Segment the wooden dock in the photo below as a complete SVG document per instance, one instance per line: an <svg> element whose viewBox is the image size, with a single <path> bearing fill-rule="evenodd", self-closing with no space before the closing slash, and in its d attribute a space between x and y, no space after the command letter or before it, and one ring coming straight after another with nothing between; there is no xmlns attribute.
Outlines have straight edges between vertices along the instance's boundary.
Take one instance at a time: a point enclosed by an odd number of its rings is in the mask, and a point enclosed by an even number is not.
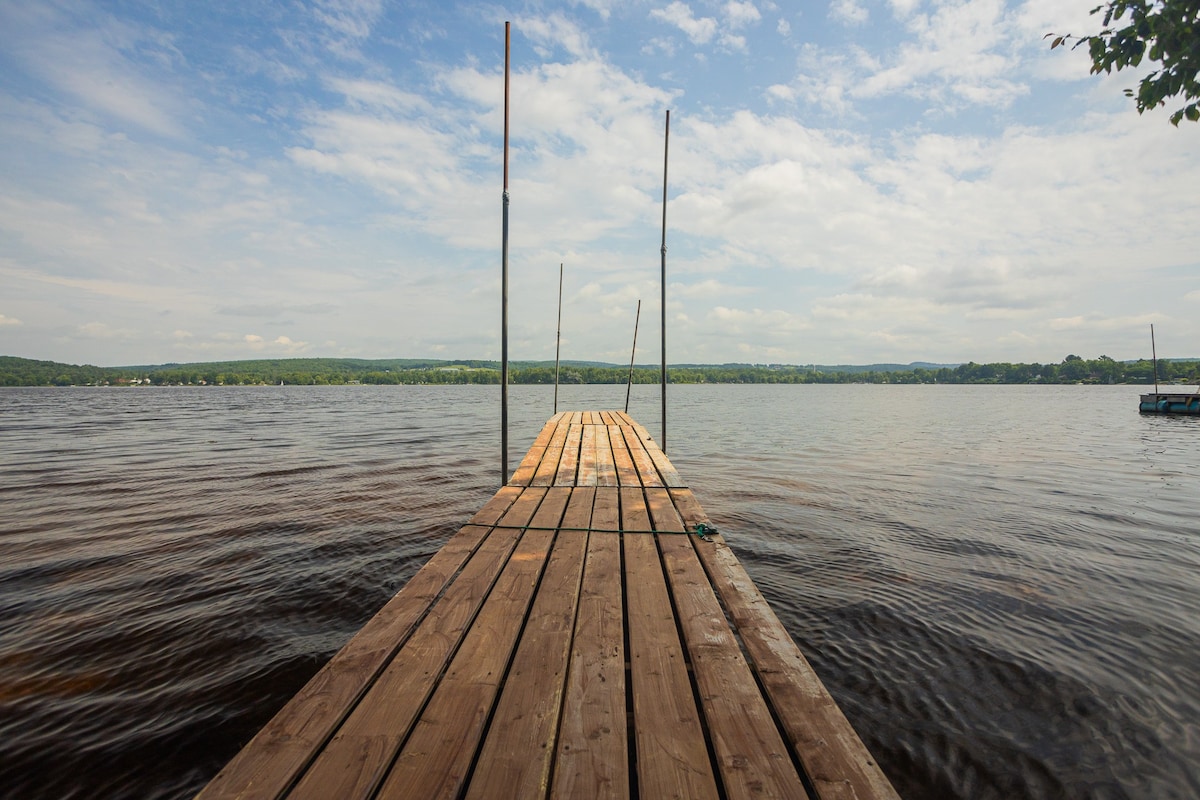
<svg viewBox="0 0 1200 800"><path fill-rule="evenodd" d="M710 523L696 498L645 429L621 412L561 412L546 424L510 481L369 621L200 793L199 798L653 798L897 798L892 787L720 535L697 536L697 525Z"/></svg>

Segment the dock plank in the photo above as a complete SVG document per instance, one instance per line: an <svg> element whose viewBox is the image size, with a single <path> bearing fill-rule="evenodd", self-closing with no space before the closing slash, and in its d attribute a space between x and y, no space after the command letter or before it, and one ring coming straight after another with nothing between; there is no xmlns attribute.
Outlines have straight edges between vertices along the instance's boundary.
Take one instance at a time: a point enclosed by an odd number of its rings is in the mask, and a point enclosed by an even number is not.
<svg viewBox="0 0 1200 800"><path fill-rule="evenodd" d="M749 668L712 587L667 489L646 489L646 497L656 530L680 534L659 536L659 546L672 591L679 625L693 671L727 798L734 800L763 797L807 798L803 782ZM698 547L711 546L705 542L697 542Z"/></svg>
<svg viewBox="0 0 1200 800"><path fill-rule="evenodd" d="M613 425L607 428L609 433L610 445L612 449L618 485L622 487L641 486L641 479L635 466L623 433L621 426Z"/></svg>
<svg viewBox="0 0 1200 800"><path fill-rule="evenodd" d="M533 486L551 486L556 478L566 443L568 433L571 427L570 415L564 415L554 427L550 441L533 477L529 484Z"/></svg>
<svg viewBox="0 0 1200 800"><path fill-rule="evenodd" d="M477 612L489 596L493 584L521 536L517 527L494 530L450 587L373 685L292 792L295 798L367 798L375 790L430 694L437 688L437 679L471 629ZM544 489L525 489L500 521L506 525L516 526L529 524L546 493Z"/></svg>
<svg viewBox="0 0 1200 800"><path fill-rule="evenodd" d="M507 483L510 485L525 486L529 485L544 455L559 421L565 416L565 412L558 412L543 427L511 478Z"/></svg>
<svg viewBox="0 0 1200 800"><path fill-rule="evenodd" d="M629 657L639 794L649 798L717 798L719 794L689 676L654 536L648 533L633 533L624 535ZM651 524L642 490L621 488L621 528L628 531L648 531Z"/></svg>
<svg viewBox="0 0 1200 800"><path fill-rule="evenodd" d="M643 440L629 426L622 426L622 431L632 459L642 485L648 487L660 487L664 485L656 466L647 449Z"/></svg>
<svg viewBox="0 0 1200 800"><path fill-rule="evenodd" d="M587 552L579 602L550 797L566 799L584 797L600 800L622 800L629 797L630 781L627 744L625 662L621 562L621 535L609 532L620 528L619 496L617 488L598 488L595 493L591 525L596 530L587 535Z"/></svg>
<svg viewBox="0 0 1200 800"><path fill-rule="evenodd" d="M595 447L596 467L595 482L598 487L614 487L618 485L616 465L611 439L611 428L605 424L595 425Z"/></svg>
<svg viewBox="0 0 1200 800"><path fill-rule="evenodd" d="M463 787L474 756L523 621L571 492L568 488L549 489L529 528L512 554L446 672L441 679L379 791L377 798L455 798Z"/></svg>
<svg viewBox="0 0 1200 800"><path fill-rule="evenodd" d="M556 413L543 427L511 479L208 785L200 798L524 798L804 798L810 794L818 800L896 800L895 791L719 533L704 541L687 533L709 518L647 431L622 411Z"/></svg>
<svg viewBox="0 0 1200 800"><path fill-rule="evenodd" d="M573 424L568 428L567 436L554 481L554 485L561 486L575 486L581 453L583 431L587 426L580 424Z"/></svg>
<svg viewBox="0 0 1200 800"><path fill-rule="evenodd" d="M590 424L583 427L576 486L596 486L598 482L598 458L597 433L599 426Z"/></svg>
<svg viewBox="0 0 1200 800"><path fill-rule="evenodd" d="M721 536L715 533L711 547L698 547L700 558L731 619L735 624L763 685L820 800L842 800L846 798L881 798L899 800L896 792L764 598ZM698 523L711 523L693 494L685 489L670 492L686 525L692 528Z"/></svg>
<svg viewBox="0 0 1200 800"><path fill-rule="evenodd" d="M497 797L541 798L548 784L567 673L588 540L586 530L591 522L595 488L587 487L573 490L562 522L563 532L557 537L490 726L466 795L468 799L484 800Z"/></svg>
<svg viewBox="0 0 1200 800"><path fill-rule="evenodd" d="M262 800L282 797L405 642L426 612L484 540L492 525L507 517L510 509L521 494L519 489L505 487L501 490L411 578L408 582L209 783L197 796L203 800L234 798Z"/></svg>

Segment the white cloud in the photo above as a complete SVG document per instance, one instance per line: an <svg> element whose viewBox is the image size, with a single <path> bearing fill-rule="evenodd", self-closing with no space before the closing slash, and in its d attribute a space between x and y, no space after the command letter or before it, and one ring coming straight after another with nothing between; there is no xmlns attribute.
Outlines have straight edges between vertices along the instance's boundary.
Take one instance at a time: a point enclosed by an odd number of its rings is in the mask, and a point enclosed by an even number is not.
<svg viewBox="0 0 1200 800"><path fill-rule="evenodd" d="M896 33L887 42L801 47L794 81L761 70L744 79L720 51L757 45L792 53L792 43L751 27L766 13L785 36L791 25L766 3L673 3L648 22L644 7L592 0L521 23L537 57L522 55L514 72L511 168L513 340L517 357L552 357L557 265L566 262L566 331L578 358L626 359L634 309L657 316L663 108L672 106L668 316L680 361L1042 360L1069 352L1122 354L1110 343L1143 338L1139 319L1169 320L1182 341L1196 336L1197 164L1186 132L1131 112L1110 116L1058 91L1033 98L1065 103L1062 115L1023 119L1021 106L944 123L956 108L1003 104L1054 79L1036 30L1065 3L1043 14L1030 2L1012 11L988 0L881 4L869 24ZM360 58L319 75L303 46L292 62L266 47L263 55L303 74L258 106L241 102L262 89L266 68L226 87L239 101L216 109L227 128L193 127L176 139L135 136L149 127L89 104L21 60L35 89L7 88L0 169L14 178L0 187L0 279L5 287L0 351L25 353L38 336L76 361L143 363L188 353L223 359L254 353L498 356L498 339L489 324L498 290L500 74L494 30L445 55L412 32L403 43L423 53L418 63L395 41L382 42L374 4L321 5L325 29ZM174 77L188 62L135 24L132 49L100 39L143 82L165 120L182 126L194 109ZM676 28L717 50L695 74L658 54L687 44ZM819 12L804 18L806 39L850 35ZM721 69L725 95L708 95L707 67ZM834 121L791 105L808 102L840 116ZM867 103L896 110L884 129ZM632 15L641 26L638 37L615 32ZM147 51L161 60L161 75L145 68ZM312 24L312 8L288 12ZM740 89L760 96L729 101Z"/></svg>
<svg viewBox="0 0 1200 800"><path fill-rule="evenodd" d="M741 35L737 35L727 32L723 32L719 40L721 45L727 49L744 52L748 50L746 38Z"/></svg>
<svg viewBox="0 0 1200 800"><path fill-rule="evenodd" d="M911 14L914 9L919 6L922 0L888 0L888 4L892 7L893 13L897 18L904 18ZM1034 2L1044 2L1047 0L1031 0Z"/></svg>
<svg viewBox="0 0 1200 800"><path fill-rule="evenodd" d="M663 22L673 25L685 33L694 44L700 45L705 44L712 40L718 29L717 21L713 18L707 17L696 18L688 4L675 0L664 8L651 10L650 16Z"/></svg>
<svg viewBox="0 0 1200 800"><path fill-rule="evenodd" d="M362 40L371 35L372 29L383 14L383 0L315 0L313 11L316 18L330 29L336 36L351 40Z"/></svg>
<svg viewBox="0 0 1200 800"><path fill-rule="evenodd" d="M571 4L575 6L582 6L590 9L596 13L604 20L608 20L614 7L620 4L623 0L570 0Z"/></svg>
<svg viewBox="0 0 1200 800"><path fill-rule="evenodd" d="M53 6L6 4L0 7L0 42L21 65L84 108L162 136L181 137L183 129L178 119L185 111L185 99L168 79L179 58L168 36L146 26L128 23L98 12L80 9L77 18Z"/></svg>
<svg viewBox="0 0 1200 800"><path fill-rule="evenodd" d="M19 326L23 324L21 320L1 314L0 315L0 326Z"/></svg>
<svg viewBox="0 0 1200 800"><path fill-rule="evenodd" d="M730 284L711 278L690 284L671 284L669 295L693 299L712 298L727 298L731 296L744 295L754 291L748 287Z"/></svg>
<svg viewBox="0 0 1200 800"><path fill-rule="evenodd" d="M791 32L791 27L789 22L785 18L780 18L777 23L776 29L779 34L784 37L790 36Z"/></svg>
<svg viewBox="0 0 1200 800"><path fill-rule="evenodd" d="M136 332L127 328L116 328L104 322L92 322L78 325L77 330L82 337L94 339L124 339L136 336Z"/></svg>
<svg viewBox="0 0 1200 800"><path fill-rule="evenodd" d="M727 24L734 28L740 28L761 21L761 15L757 7L751 2L738 2L738 0L731 0L721 7Z"/></svg>
<svg viewBox="0 0 1200 800"><path fill-rule="evenodd" d="M1005 108L1031 90L1018 55L1038 48L1028 29L1032 15L1024 10L1009 10L1003 0L946 0L921 13L915 4L896 4L893 9L901 19L902 29L895 30L891 40L897 43L889 49L876 48L870 52L858 45L833 49L809 43L802 52L793 84L795 95L843 116L851 112L854 102L873 101L892 95L904 95L924 102L927 109L952 112L970 106ZM834 0L830 7L830 16L848 24L861 24L867 20L867 10L855 0Z"/></svg>
<svg viewBox="0 0 1200 800"><path fill-rule="evenodd" d="M549 59L559 47L574 58L596 58L595 52L589 43L587 35L580 26L560 12L555 12L545 17L520 17L514 23L520 32L534 42L539 54L544 59Z"/></svg>
<svg viewBox="0 0 1200 800"><path fill-rule="evenodd" d="M830 17L845 23L853 25L861 24L867 21L869 14L868 10L855 0L831 0L829 12Z"/></svg>

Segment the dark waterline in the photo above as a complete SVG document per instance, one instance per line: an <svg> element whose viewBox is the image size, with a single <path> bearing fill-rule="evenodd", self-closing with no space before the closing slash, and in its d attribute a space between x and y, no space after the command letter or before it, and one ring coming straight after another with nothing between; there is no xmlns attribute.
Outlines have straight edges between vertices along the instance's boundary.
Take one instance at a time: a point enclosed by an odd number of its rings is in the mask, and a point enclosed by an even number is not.
<svg viewBox="0 0 1200 800"><path fill-rule="evenodd" d="M672 386L669 454L904 797L1188 798L1200 796L1200 524L1200 420L1138 416L1136 387ZM191 797L496 489L499 453L497 387L212 387L165 389L5 389L0 399L0 796L25 797ZM550 413L550 387L512 387L510 448L516 461ZM561 387L559 408L623 406L624 387ZM657 387L635 386L631 413L659 435Z"/></svg>

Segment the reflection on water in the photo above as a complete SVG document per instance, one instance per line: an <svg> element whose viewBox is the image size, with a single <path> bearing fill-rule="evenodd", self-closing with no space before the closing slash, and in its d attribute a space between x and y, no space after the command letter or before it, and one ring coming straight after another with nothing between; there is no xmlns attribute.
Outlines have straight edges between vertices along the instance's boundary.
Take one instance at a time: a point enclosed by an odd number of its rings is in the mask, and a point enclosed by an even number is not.
<svg viewBox="0 0 1200 800"><path fill-rule="evenodd" d="M904 797L1200 797L1200 523L1197 519L1199 420L1139 416L1136 387L672 386L668 452ZM500 470L496 387L212 387L191 389L0 389L0 784L11 797L187 797L194 793L495 490ZM551 388L513 387L511 458L517 460L550 413ZM625 387L561 387L560 407L621 407ZM638 386L631 412L658 437L658 389Z"/></svg>

